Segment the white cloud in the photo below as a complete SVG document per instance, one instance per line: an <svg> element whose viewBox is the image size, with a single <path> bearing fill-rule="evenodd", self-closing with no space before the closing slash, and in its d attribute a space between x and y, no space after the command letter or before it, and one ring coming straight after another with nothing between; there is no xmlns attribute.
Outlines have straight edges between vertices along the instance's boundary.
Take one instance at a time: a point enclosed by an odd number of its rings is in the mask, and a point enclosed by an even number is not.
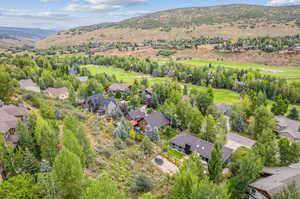
<svg viewBox="0 0 300 199"><path fill-rule="evenodd" d="M62 10L67 11L107 11L115 9L122 8L118 5L108 5L104 4L88 5L72 4L69 5Z"/></svg>
<svg viewBox="0 0 300 199"><path fill-rule="evenodd" d="M108 11L117 9L131 6L136 5L147 3L150 0L83 0L87 3L86 4L82 4L74 3L68 5L68 6L62 9L65 11L85 11L83 12L92 11Z"/></svg>
<svg viewBox="0 0 300 199"><path fill-rule="evenodd" d="M118 5L131 5L145 3L149 0L84 0L87 2L94 4L101 4Z"/></svg>
<svg viewBox="0 0 300 199"><path fill-rule="evenodd" d="M36 19L36 18L40 19L49 20L59 20L72 18L75 17L68 14L55 12L37 12L25 10L9 9L0 9L0 16L3 17L12 17L27 18L31 18Z"/></svg>
<svg viewBox="0 0 300 199"><path fill-rule="evenodd" d="M300 0L271 0L271 1L267 3L267 5L272 6L277 6L292 5L298 5L300 4Z"/></svg>

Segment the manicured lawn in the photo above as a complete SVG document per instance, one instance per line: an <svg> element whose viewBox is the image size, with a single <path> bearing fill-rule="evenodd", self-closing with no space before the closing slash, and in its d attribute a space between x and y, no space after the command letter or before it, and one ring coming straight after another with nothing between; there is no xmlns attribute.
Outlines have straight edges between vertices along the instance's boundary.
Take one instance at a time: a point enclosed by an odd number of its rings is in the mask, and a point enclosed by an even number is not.
<svg viewBox="0 0 300 199"><path fill-rule="evenodd" d="M183 154L171 148L168 148L168 149L167 153L172 156L178 159L181 159L185 156Z"/></svg>
<svg viewBox="0 0 300 199"><path fill-rule="evenodd" d="M101 73L106 73L109 75L115 75L119 81L122 81L131 84L133 83L136 78L140 79L143 77L147 77L149 81L150 85L152 85L156 83L161 83L164 81L171 80L170 78L164 77L162 78L152 77L148 75L145 75L141 73L132 72L128 72L118 68L109 67L105 66L101 66L87 65L88 66L83 66L81 67L85 67L94 75ZM224 103L231 104L238 103L240 97L238 93L228 90L218 89L214 89L215 101L215 103ZM189 89L206 90L207 88L194 85L190 84L184 84L187 85Z"/></svg>
<svg viewBox="0 0 300 199"><path fill-rule="evenodd" d="M108 66L99 66L91 65L87 65L85 66L81 66L86 68L92 73L90 74L95 75L101 73L105 73L111 76L114 75L116 76L118 81L122 81L127 83L129 84L133 84L135 79L138 79L147 78L150 84L160 83L166 80L170 80L170 78L164 78L152 77L148 75L145 75L141 73L131 72L124 71L123 69L110 67Z"/></svg>
<svg viewBox="0 0 300 199"><path fill-rule="evenodd" d="M260 70L262 73L284 78L299 78L300 80L300 67L279 67L262 65L254 64L244 64L232 62L224 62L216 61L204 60L193 59L189 60L184 60L179 62L195 66L206 66L209 64L211 64L215 66L222 66L230 68L247 69L249 69Z"/></svg>

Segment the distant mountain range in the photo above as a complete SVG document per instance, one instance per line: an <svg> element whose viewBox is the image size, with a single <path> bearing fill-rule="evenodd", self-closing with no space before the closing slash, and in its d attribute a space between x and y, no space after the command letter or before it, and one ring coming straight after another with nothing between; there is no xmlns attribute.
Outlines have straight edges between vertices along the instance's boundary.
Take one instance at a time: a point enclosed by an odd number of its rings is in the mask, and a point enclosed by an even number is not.
<svg viewBox="0 0 300 199"><path fill-rule="evenodd" d="M102 42L123 41L140 42L146 40L153 40L162 39L169 40L189 38L200 36L218 36L232 38L260 36L280 36L296 34L300 34L300 6L287 6L279 7L261 6L241 4L205 7L182 8L171 10L163 11L114 23L107 23L75 28L63 31L50 36L45 39L38 42L37 47L45 48L51 46L66 46L80 43L95 42L104 41Z"/></svg>
<svg viewBox="0 0 300 199"><path fill-rule="evenodd" d="M39 40L43 39L52 34L56 33L56 31L50 30L36 29L30 28L26 28L6 27L0 27L0 47L3 48L13 47L17 46L26 45L34 45L35 42Z"/></svg>

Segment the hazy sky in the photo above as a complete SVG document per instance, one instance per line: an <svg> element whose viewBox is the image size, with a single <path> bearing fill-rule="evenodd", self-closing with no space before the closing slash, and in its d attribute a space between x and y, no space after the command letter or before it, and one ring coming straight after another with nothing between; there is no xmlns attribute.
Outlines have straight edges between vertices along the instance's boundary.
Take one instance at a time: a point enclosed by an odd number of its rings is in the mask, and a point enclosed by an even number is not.
<svg viewBox="0 0 300 199"><path fill-rule="evenodd" d="M157 11L175 8L201 6L221 5L224 4L243 3L252 4L278 6L283 5L300 5L300 0L0 0L1 4L0 13L0 26L27 27L54 29L64 29L78 26L95 24L105 22L112 22Z"/></svg>

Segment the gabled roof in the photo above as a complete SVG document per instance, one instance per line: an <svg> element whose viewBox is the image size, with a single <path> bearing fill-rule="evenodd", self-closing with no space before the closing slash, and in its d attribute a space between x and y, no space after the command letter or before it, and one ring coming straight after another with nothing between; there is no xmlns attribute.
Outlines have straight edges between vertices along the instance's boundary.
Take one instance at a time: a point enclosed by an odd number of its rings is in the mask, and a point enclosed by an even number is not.
<svg viewBox="0 0 300 199"><path fill-rule="evenodd" d="M139 120L143 119L146 115L146 112L145 111L140 109L135 109L137 110L130 110L128 113L129 120L130 119L135 120Z"/></svg>
<svg viewBox="0 0 300 199"><path fill-rule="evenodd" d="M276 116L277 131L279 134L282 133L287 133L291 136L296 139L300 139L300 134L299 130L300 126L300 122L295 120L292 120L286 117L282 116Z"/></svg>
<svg viewBox="0 0 300 199"><path fill-rule="evenodd" d="M116 92L114 91L118 91L125 92L129 90L129 85L126 83L114 83L110 86L109 86L108 90L111 91Z"/></svg>
<svg viewBox="0 0 300 199"><path fill-rule="evenodd" d="M68 94L69 91L67 87L64 87L60 88L49 88L45 90L45 93L55 96L59 97L61 95Z"/></svg>
<svg viewBox="0 0 300 199"><path fill-rule="evenodd" d="M211 158L211 154L214 147L214 144L211 143L207 141L201 139L197 137L187 133L180 133L180 134L170 140L170 142L178 146L180 146L184 148L186 145L187 144L191 146L191 147L190 151L199 153L201 156L206 158L210 160ZM227 147L222 147L222 157L223 161L225 161L229 159L233 151L233 150Z"/></svg>
<svg viewBox="0 0 300 199"><path fill-rule="evenodd" d="M102 107L108 106L110 102L114 102L115 104L115 101L113 97L108 98L104 98L101 94L96 94L92 96L91 96L86 99L86 104L90 104L97 108Z"/></svg>
<svg viewBox="0 0 300 199"><path fill-rule="evenodd" d="M280 192L283 188L292 183L295 182L297 187L300 188L300 169L298 168L284 167L273 167L269 168L264 168L263 172L271 176L259 179L250 185L250 187L254 187L254 188L267 192L270 196L274 196L276 193Z"/></svg>
<svg viewBox="0 0 300 199"><path fill-rule="evenodd" d="M145 118L146 123L152 127L158 127L158 128L168 125L170 123L168 119L164 116L162 112L158 111L159 112L153 112L147 116Z"/></svg>
<svg viewBox="0 0 300 199"><path fill-rule="evenodd" d="M21 90L22 89L26 89L26 87L38 87L36 83L34 83L31 79L27 79L25 80L20 80L19 82Z"/></svg>
<svg viewBox="0 0 300 199"><path fill-rule="evenodd" d="M0 108L9 114L15 116L25 116L27 113L27 109L22 107L18 107L14 105L6 105Z"/></svg>
<svg viewBox="0 0 300 199"><path fill-rule="evenodd" d="M0 132L4 132L4 133L8 131L9 129L16 128L17 126L18 121L19 119L14 116L9 114L5 111L1 109L0 110Z"/></svg>

